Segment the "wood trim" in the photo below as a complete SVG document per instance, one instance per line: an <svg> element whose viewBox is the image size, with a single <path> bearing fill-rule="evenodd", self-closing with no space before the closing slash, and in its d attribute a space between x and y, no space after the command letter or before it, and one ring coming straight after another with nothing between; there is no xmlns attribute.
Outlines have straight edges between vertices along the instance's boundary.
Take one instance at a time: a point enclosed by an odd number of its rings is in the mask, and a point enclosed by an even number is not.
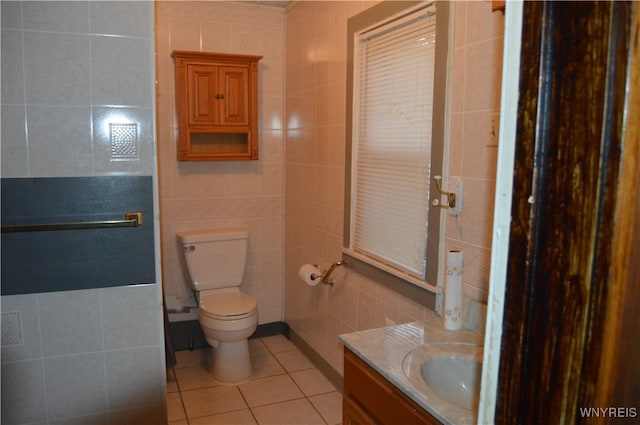
<svg viewBox="0 0 640 425"><path fill-rule="evenodd" d="M612 284L609 290L607 313L603 319L604 338L603 346L612 348L603 350L599 359L600 371L597 383L598 390L594 398L594 406L626 406L640 408L637 404L640 392L639 365L637 356L640 351L640 338L636 337L640 324L640 311L636 305L640 297L640 286L637 281L640 274L640 263L634 258L640 249L640 121L634 117L640 117L640 44L636 43L632 45L630 58L627 107L625 129L623 137L624 153L621 159L619 185L617 189L619 195L614 220L615 226L613 238L616 242L614 246L610 271ZM630 40L640 40L640 7L635 3L630 13L633 21ZM598 422L605 423L603 418Z"/></svg>
<svg viewBox="0 0 640 425"><path fill-rule="evenodd" d="M619 282L612 281L611 269L617 225L611 217L630 214L629 209L620 210L622 194L616 189L621 178L621 157L626 147L622 138L630 36L629 2L524 2L520 90L510 246L498 397L495 420L499 423L571 423L584 421L579 412L579 407L594 407L600 383L598 375L605 339L605 319L609 314L608 295Z"/></svg>
<svg viewBox="0 0 640 425"><path fill-rule="evenodd" d="M211 64L230 65L236 65L238 64L243 65L248 62L256 62L262 59L264 56L252 55L246 55L222 53L216 53L193 51L182 51L176 50L171 53L171 56L175 59L177 63L192 62L199 62Z"/></svg>

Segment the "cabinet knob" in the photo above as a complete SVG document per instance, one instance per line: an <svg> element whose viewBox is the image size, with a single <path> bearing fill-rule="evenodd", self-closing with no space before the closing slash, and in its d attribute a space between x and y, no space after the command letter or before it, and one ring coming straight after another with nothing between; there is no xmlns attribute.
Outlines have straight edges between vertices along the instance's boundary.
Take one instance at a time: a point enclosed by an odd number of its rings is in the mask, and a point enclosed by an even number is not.
<svg viewBox="0 0 640 425"><path fill-rule="evenodd" d="M223 99L224 99L224 94L216 94L215 98L220 100Z"/></svg>

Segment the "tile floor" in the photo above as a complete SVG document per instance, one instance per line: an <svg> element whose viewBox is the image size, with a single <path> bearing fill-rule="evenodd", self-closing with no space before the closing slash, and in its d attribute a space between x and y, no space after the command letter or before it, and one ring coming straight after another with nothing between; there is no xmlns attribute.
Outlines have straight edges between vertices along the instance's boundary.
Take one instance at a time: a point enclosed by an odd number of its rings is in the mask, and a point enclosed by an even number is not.
<svg viewBox="0 0 640 425"><path fill-rule="evenodd" d="M342 423L342 396L336 389L294 344L281 335L249 340L254 373L250 381L236 386L220 385L213 380L208 371L210 364L210 348L176 352L177 365L167 371L168 415L169 425L257 424L292 425L312 424L327 425L337 425Z"/></svg>

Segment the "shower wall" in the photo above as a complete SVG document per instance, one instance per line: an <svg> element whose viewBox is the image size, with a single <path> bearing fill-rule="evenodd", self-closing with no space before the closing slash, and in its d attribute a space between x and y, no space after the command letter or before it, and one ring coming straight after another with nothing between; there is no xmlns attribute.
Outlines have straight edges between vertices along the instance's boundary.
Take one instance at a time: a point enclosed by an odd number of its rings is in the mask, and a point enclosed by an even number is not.
<svg viewBox="0 0 640 425"><path fill-rule="evenodd" d="M65 2L1 1L2 56L1 137L2 178L126 176L154 176L155 168L153 33L153 2L80 1ZM156 283L95 289L2 296L1 385L1 423L6 424L29 424L77 423L122 424L161 423L165 421L165 369L162 323L162 297L160 281ZM115 161L108 129L110 124L137 124L136 156ZM152 216L143 225L159 229ZM156 280L160 276L159 263L156 259Z"/></svg>

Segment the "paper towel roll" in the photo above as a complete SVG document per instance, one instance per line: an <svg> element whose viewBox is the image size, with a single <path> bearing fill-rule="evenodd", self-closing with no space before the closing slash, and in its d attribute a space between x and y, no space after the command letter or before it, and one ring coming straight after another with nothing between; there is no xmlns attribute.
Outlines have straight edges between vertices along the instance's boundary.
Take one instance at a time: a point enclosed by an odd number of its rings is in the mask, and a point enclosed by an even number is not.
<svg viewBox="0 0 640 425"><path fill-rule="evenodd" d="M310 286L315 286L321 282L321 271L313 265L309 264L304 264L299 270L299 276L304 282ZM316 276L315 279L311 276Z"/></svg>
<svg viewBox="0 0 640 425"><path fill-rule="evenodd" d="M444 328L450 330L458 330L462 328L463 322L462 318L463 298L463 279L462 275L463 265L463 255L461 251L455 250L448 251L447 262L447 268L444 299Z"/></svg>

